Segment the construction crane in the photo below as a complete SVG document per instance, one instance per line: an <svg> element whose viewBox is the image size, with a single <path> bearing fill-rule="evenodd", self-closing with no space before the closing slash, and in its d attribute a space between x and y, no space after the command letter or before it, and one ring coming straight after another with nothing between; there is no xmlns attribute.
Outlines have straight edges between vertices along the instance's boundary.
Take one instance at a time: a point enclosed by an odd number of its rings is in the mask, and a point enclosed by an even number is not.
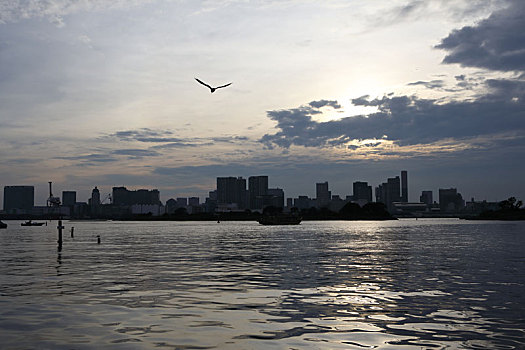
<svg viewBox="0 0 525 350"><path fill-rule="evenodd" d="M47 206L50 207L56 207L60 206L61 202L59 197L54 197L52 193L52 183L53 182L49 181L49 197L47 200Z"/></svg>

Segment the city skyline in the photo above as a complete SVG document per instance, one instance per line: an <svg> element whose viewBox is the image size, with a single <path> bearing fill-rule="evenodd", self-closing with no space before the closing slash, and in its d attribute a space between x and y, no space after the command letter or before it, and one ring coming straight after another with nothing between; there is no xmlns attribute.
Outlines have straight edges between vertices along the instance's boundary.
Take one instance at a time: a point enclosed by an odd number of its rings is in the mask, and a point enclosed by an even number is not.
<svg viewBox="0 0 525 350"><path fill-rule="evenodd" d="M454 195L458 189L457 186L429 188L418 191L412 191L407 170L401 170L397 175L393 174L376 185L367 181L353 180L351 184L351 191L344 193L333 191L329 181L317 182L312 184L313 191L306 193L300 193L293 195L289 195L286 188L272 183L267 175L236 176L216 177L216 186L209 188L206 195L202 196L195 194L176 196L163 196L161 191L153 186L134 188L125 185L113 186L107 191L94 186L86 197L75 189L57 190L52 186L52 182L48 182L48 190L45 203L38 202L34 185L5 185L2 194L4 198L7 189L22 188L26 197L30 195L35 206L42 206L67 205L71 205L75 203L90 203L96 191L96 202L104 204L114 204L119 205L121 194L116 199L116 195L122 191L129 193L137 193L132 196L151 196L145 193L152 193L154 199L145 201L150 205L158 201L162 206L173 200L179 201L184 200L188 206L188 199L203 203L208 199L213 191L216 200L225 203L235 203L244 208L257 209L262 209L269 204L262 199L256 197L278 192L283 201L280 207L288 206L287 200L296 200L301 197L317 201L315 206L320 207L326 206L335 198L348 201L350 199L362 205L368 202L382 202L386 204L388 209L393 210L388 204L393 202L410 203L440 204L442 201L438 199L442 191L454 190ZM498 202L507 198L500 198L495 201L484 198L475 198L467 194L463 200L477 201ZM460 187L458 193L462 192ZM239 188L243 193L238 192Z"/></svg>
<svg viewBox="0 0 525 350"><path fill-rule="evenodd" d="M392 1L336 0L328 2L290 1L192 1L144 0L114 2L54 0L39 3L9 0L0 9L0 185L34 185L36 203L44 203L48 196L47 181L53 181L55 194L74 189L79 199L88 197L94 185L107 194L115 186L159 189L164 201L170 198L197 196L204 198L218 176L247 176L264 174L270 177L270 187L284 187L286 197L315 194L315 183L328 181L333 194L351 194L353 181L366 181L375 187L400 169L410 171L409 201L418 201L421 191L455 187L467 198L500 200L513 196L524 199L525 147L525 3L516 0L448 1ZM195 81L195 76L213 86L233 82L231 86L212 95Z"/></svg>

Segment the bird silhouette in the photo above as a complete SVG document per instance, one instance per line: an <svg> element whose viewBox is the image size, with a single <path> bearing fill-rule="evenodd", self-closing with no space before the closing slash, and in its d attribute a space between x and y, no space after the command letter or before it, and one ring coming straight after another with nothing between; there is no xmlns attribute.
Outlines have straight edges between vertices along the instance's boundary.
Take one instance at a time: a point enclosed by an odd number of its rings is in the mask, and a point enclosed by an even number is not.
<svg viewBox="0 0 525 350"><path fill-rule="evenodd" d="M223 85L215 87L213 87L205 83L197 78L195 78L196 81L205 86L209 88L211 93L215 92L217 89L226 87L232 84L233 83L230 83Z"/></svg>

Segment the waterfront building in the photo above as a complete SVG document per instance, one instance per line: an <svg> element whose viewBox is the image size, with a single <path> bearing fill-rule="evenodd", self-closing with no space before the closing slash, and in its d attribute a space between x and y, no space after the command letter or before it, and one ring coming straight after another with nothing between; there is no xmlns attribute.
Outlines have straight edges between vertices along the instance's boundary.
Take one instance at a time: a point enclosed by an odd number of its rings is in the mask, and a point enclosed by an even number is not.
<svg viewBox="0 0 525 350"><path fill-rule="evenodd" d="M235 210L241 210L246 209L247 205L247 201L248 193L246 189L246 180L241 177L217 177L217 203L220 208L225 208L225 210L235 208Z"/></svg>
<svg viewBox="0 0 525 350"><path fill-rule="evenodd" d="M353 195L351 198L352 201L358 202L361 206L367 203L372 202L372 187L367 184L369 183L357 181L353 183Z"/></svg>
<svg viewBox="0 0 525 350"><path fill-rule="evenodd" d="M188 205L191 206L199 206L200 204L200 198L198 197L190 197L188 200Z"/></svg>
<svg viewBox="0 0 525 350"><path fill-rule="evenodd" d="M62 194L62 205L71 207L75 205L76 201L76 191L63 191Z"/></svg>
<svg viewBox="0 0 525 350"><path fill-rule="evenodd" d="M294 207L298 208L299 209L308 209L312 207L315 207L315 205L314 201L307 196L298 196L298 198L295 198L294 201Z"/></svg>
<svg viewBox="0 0 525 350"><path fill-rule="evenodd" d="M267 190L267 201L264 206L273 206L279 208L284 208L284 193L283 189L277 188L272 188Z"/></svg>
<svg viewBox="0 0 525 350"><path fill-rule="evenodd" d="M405 170L401 171L401 202L407 203L408 201L408 177L407 172L408 171Z"/></svg>
<svg viewBox="0 0 525 350"><path fill-rule="evenodd" d="M11 214L22 214L27 213L31 211L34 205L34 186L4 186L3 209L6 213Z"/></svg>
<svg viewBox="0 0 525 350"><path fill-rule="evenodd" d="M456 212L461 210L465 206L464 201L461 194L457 192L457 188L450 188L448 189L439 189L439 204L441 212Z"/></svg>
<svg viewBox="0 0 525 350"><path fill-rule="evenodd" d="M149 190L145 189L133 190L129 190L125 187L113 187L112 191L112 195L113 205L118 206L130 206L136 204L147 204L160 205L160 193L157 189Z"/></svg>
<svg viewBox="0 0 525 350"><path fill-rule="evenodd" d="M331 196L331 192L329 191L328 182L323 182L325 183L316 183L316 199L317 203L316 203L318 208L328 207L330 203Z"/></svg>
<svg viewBox="0 0 525 350"><path fill-rule="evenodd" d="M387 209L392 214L395 210L393 203L396 202L401 202L400 183L401 185L399 176L395 176L397 177L387 179L387 182L383 183L376 188L376 201L384 203L386 205Z"/></svg>
<svg viewBox="0 0 525 350"><path fill-rule="evenodd" d="M188 206L188 198L184 197L177 197L176 200L176 208L187 208Z"/></svg>
<svg viewBox="0 0 525 350"><path fill-rule="evenodd" d="M432 205L433 203L433 192L431 191L422 191L420 198L420 202L425 204L428 206Z"/></svg>
<svg viewBox="0 0 525 350"><path fill-rule="evenodd" d="M250 176L248 179L249 204L249 209L263 209L264 205L263 200L264 196L268 195L268 176Z"/></svg>
<svg viewBox="0 0 525 350"><path fill-rule="evenodd" d="M90 199L89 202L91 213L92 216L95 217L99 215L100 215L100 207L101 203L100 198L100 192L96 186L95 187L92 191L92 194Z"/></svg>
<svg viewBox="0 0 525 350"><path fill-rule="evenodd" d="M171 198L170 199L166 201L165 210L167 214L173 214L177 208L176 205L177 203L175 199Z"/></svg>

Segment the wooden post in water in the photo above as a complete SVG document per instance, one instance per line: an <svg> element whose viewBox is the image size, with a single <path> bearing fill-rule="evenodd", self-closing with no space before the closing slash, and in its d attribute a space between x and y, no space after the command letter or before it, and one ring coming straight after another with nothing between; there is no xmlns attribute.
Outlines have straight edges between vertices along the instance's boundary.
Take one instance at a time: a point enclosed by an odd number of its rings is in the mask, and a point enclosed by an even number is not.
<svg viewBox="0 0 525 350"><path fill-rule="evenodd" d="M62 224L62 220L58 220L58 227L57 225L58 233L58 245L60 250L62 247L62 241L63 243L62 236L62 231L64 228L64 226Z"/></svg>

